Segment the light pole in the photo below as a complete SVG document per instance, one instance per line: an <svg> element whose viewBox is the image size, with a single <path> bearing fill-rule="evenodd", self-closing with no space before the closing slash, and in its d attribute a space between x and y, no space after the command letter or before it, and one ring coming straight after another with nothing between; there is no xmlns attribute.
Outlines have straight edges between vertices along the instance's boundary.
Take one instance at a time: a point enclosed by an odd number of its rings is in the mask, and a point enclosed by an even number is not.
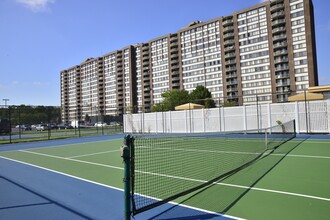
<svg viewBox="0 0 330 220"><path fill-rule="evenodd" d="M4 103L5 101L5 107L4 105L5 109L7 105L7 101L8 103L9 99L3 99Z"/></svg>

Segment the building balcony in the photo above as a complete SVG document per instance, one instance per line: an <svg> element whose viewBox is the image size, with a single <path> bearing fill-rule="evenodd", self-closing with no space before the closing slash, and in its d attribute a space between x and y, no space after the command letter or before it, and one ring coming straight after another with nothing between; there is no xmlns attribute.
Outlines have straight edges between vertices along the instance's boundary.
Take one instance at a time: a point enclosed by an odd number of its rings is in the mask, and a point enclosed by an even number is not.
<svg viewBox="0 0 330 220"><path fill-rule="evenodd" d="M178 47L174 47L169 50L172 52L178 52Z"/></svg>
<svg viewBox="0 0 330 220"><path fill-rule="evenodd" d="M173 76L179 75L179 71L172 71L171 74Z"/></svg>
<svg viewBox="0 0 330 220"><path fill-rule="evenodd" d="M230 67L225 69L227 73L228 72L236 71L238 69L235 67Z"/></svg>
<svg viewBox="0 0 330 220"><path fill-rule="evenodd" d="M278 28L274 28L272 31L273 34L284 32L286 32L286 28L284 27L276 27Z"/></svg>
<svg viewBox="0 0 330 220"><path fill-rule="evenodd" d="M277 56L284 55L288 54L288 51L286 50L281 50L274 52L274 56Z"/></svg>
<svg viewBox="0 0 330 220"><path fill-rule="evenodd" d="M173 53L175 54L171 54L170 57L173 58L178 58L179 57L178 53Z"/></svg>
<svg viewBox="0 0 330 220"><path fill-rule="evenodd" d="M146 50L142 52L142 56L144 57L145 56L149 56L149 50Z"/></svg>
<svg viewBox="0 0 330 220"><path fill-rule="evenodd" d="M231 88L227 88L227 92L232 92L230 93L234 92L237 92L238 90L238 88L236 87L229 87Z"/></svg>
<svg viewBox="0 0 330 220"><path fill-rule="evenodd" d="M282 43L277 43L273 45L274 48L278 48L287 47L287 42L280 42Z"/></svg>
<svg viewBox="0 0 330 220"><path fill-rule="evenodd" d="M275 77L277 79L283 79L290 78L290 75L288 73L285 73L281 74L276 74Z"/></svg>
<svg viewBox="0 0 330 220"><path fill-rule="evenodd" d="M288 62L289 61L287 57L285 58L278 58L274 60L274 62L275 64L280 63Z"/></svg>
<svg viewBox="0 0 330 220"><path fill-rule="evenodd" d="M170 46L171 48L176 47L178 46L178 42L173 42L169 44L171 45Z"/></svg>
<svg viewBox="0 0 330 220"><path fill-rule="evenodd" d="M282 2L281 4L277 4L273 6L271 6L270 11L273 12L278 11L284 9L284 5Z"/></svg>
<svg viewBox="0 0 330 220"><path fill-rule="evenodd" d="M225 62L226 65L233 64L237 63L236 62L236 59L231 59L233 60L229 60Z"/></svg>
<svg viewBox="0 0 330 220"><path fill-rule="evenodd" d="M223 20L222 24L223 26L233 24L234 20L233 22L233 19L225 19L227 20Z"/></svg>
<svg viewBox="0 0 330 220"><path fill-rule="evenodd" d="M234 53L226 53L225 55L225 59L226 58L236 57L236 54Z"/></svg>
<svg viewBox="0 0 330 220"><path fill-rule="evenodd" d="M235 40L228 40L224 41L224 43L225 47L226 45L230 45L235 44Z"/></svg>
<svg viewBox="0 0 330 220"><path fill-rule="evenodd" d="M285 25L286 21L285 19L278 19L276 20L271 23L273 27L274 26Z"/></svg>
<svg viewBox="0 0 330 220"><path fill-rule="evenodd" d="M226 79L235 78L237 77L237 73L234 73L230 74L226 74Z"/></svg>
<svg viewBox="0 0 330 220"><path fill-rule="evenodd" d="M234 37L234 33L226 33L228 34L224 34L223 38L225 39L232 38Z"/></svg>
<svg viewBox="0 0 330 220"><path fill-rule="evenodd" d="M171 71L175 71L175 70L179 69L179 65L172 65L171 67Z"/></svg>
<svg viewBox="0 0 330 220"><path fill-rule="evenodd" d="M273 19L281 17L284 17L285 16L285 12L283 11L278 11L272 14L271 15L272 20Z"/></svg>
<svg viewBox="0 0 330 220"><path fill-rule="evenodd" d="M178 41L177 35L176 37L171 37L170 40L170 44L175 43L179 42Z"/></svg>
<svg viewBox="0 0 330 220"><path fill-rule="evenodd" d="M275 67L275 71L280 71L289 70L289 66L277 66L279 67Z"/></svg>
<svg viewBox="0 0 330 220"><path fill-rule="evenodd" d="M230 51L235 50L235 47L233 46L228 46L230 47L225 47L224 50L226 52Z"/></svg>
<svg viewBox="0 0 330 220"><path fill-rule="evenodd" d="M227 81L226 84L227 85L235 85L239 82L236 80L229 80L231 81ZM228 92L228 89L227 90Z"/></svg>
<svg viewBox="0 0 330 220"><path fill-rule="evenodd" d="M176 82L174 83L172 83L172 87L180 87L180 83Z"/></svg>
<svg viewBox="0 0 330 220"><path fill-rule="evenodd" d="M233 31L234 29L234 27L232 26L228 26L223 28L223 32L225 33L229 31Z"/></svg>
<svg viewBox="0 0 330 220"><path fill-rule="evenodd" d="M287 38L286 34L280 34L282 35L277 35L273 36L273 41L284 40Z"/></svg>
<svg viewBox="0 0 330 220"><path fill-rule="evenodd" d="M237 93L238 90L237 89L232 91L228 91L228 88L227 90L227 99L238 99L238 91Z"/></svg>
<svg viewBox="0 0 330 220"><path fill-rule="evenodd" d="M290 82L278 82L277 84L276 82L276 87L279 87L290 86Z"/></svg>
<svg viewBox="0 0 330 220"><path fill-rule="evenodd" d="M178 76L172 76L172 81L176 81L180 80L180 77Z"/></svg>

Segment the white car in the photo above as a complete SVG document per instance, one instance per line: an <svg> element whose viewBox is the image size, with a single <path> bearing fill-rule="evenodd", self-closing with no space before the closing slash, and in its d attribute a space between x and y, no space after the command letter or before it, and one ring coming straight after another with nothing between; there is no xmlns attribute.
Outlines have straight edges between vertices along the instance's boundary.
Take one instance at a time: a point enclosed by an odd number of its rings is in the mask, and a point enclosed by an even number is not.
<svg viewBox="0 0 330 220"><path fill-rule="evenodd" d="M98 122L94 124L94 127L102 127L107 126L107 123Z"/></svg>
<svg viewBox="0 0 330 220"><path fill-rule="evenodd" d="M35 127L37 131L41 131L48 130L48 126L45 124L39 124Z"/></svg>

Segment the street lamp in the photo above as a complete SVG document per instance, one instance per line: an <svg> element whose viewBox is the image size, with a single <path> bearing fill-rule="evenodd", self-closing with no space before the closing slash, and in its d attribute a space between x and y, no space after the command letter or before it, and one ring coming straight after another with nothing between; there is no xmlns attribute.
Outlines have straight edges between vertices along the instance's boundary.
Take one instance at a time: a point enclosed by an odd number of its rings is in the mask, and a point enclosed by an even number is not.
<svg viewBox="0 0 330 220"><path fill-rule="evenodd" d="M8 99L3 99L3 100L5 103L5 109L7 105L7 102L10 100Z"/></svg>

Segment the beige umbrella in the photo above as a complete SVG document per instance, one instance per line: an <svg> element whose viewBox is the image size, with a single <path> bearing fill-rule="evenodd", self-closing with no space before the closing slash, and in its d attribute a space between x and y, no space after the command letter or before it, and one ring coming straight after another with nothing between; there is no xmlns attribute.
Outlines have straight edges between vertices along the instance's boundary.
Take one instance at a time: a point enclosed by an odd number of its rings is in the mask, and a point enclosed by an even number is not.
<svg viewBox="0 0 330 220"><path fill-rule="evenodd" d="M306 92L306 94L302 93L301 93L288 97L288 101L292 102L299 101L305 101L306 98L306 101L317 100L322 100L324 99L324 95L322 94L312 93Z"/></svg>
<svg viewBox="0 0 330 220"><path fill-rule="evenodd" d="M186 110L197 109L201 109L205 107L202 105L197 104L193 103L185 103L187 104L180 105L175 107L175 110Z"/></svg>

